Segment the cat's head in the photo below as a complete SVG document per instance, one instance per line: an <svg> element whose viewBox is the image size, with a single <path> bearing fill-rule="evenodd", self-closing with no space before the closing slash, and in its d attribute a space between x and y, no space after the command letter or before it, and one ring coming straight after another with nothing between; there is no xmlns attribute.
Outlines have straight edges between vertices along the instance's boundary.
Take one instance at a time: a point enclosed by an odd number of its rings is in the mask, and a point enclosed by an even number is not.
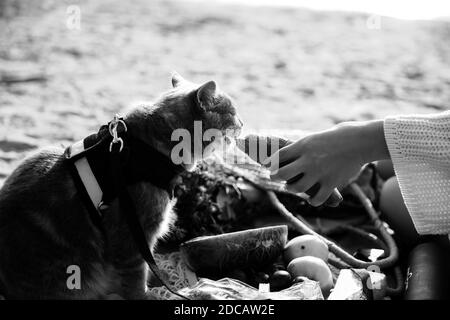
<svg viewBox="0 0 450 320"><path fill-rule="evenodd" d="M182 77L175 71L172 75L172 83L173 89L162 96L163 104L168 104L167 107L177 111L180 115L183 114L189 118L193 118L198 121L202 121L204 130L213 129L221 130L222 132L235 130L235 134L239 134L243 124L237 113L236 107L234 101L224 92L219 88L215 81L211 80L199 85L188 81ZM187 103L188 108L185 107Z"/></svg>
<svg viewBox="0 0 450 320"><path fill-rule="evenodd" d="M232 137L239 136L243 124L237 113L233 100L219 88L215 81L209 81L202 84L196 84L186 80L177 73L172 73L172 89L164 93L151 105L140 105L126 116L126 120L133 123L133 126L139 127L140 138L150 143L166 155L171 156L179 151L182 141L186 148L181 152L185 163L189 168L188 161L192 165L206 155L213 145L224 143L218 139L217 135ZM190 150L187 150L187 143L190 143ZM201 147L201 153L196 152Z"/></svg>

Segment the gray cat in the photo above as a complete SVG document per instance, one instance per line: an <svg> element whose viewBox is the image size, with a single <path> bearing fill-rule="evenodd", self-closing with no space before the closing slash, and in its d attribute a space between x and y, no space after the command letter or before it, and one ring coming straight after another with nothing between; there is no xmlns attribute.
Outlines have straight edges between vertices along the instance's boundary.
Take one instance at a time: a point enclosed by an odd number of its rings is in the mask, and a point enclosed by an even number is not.
<svg viewBox="0 0 450 320"><path fill-rule="evenodd" d="M127 299L143 299L152 298L148 292L147 283L148 267L142 258L118 207L113 205L103 217L104 235L95 225L89 215L71 174L62 149L56 148L40 151L24 160L9 177L0 191L0 288L8 299L102 299L113 293ZM124 121L140 139L168 157L174 144L170 137L174 129L185 128L192 133L194 120L202 120L203 129L216 128L222 131L233 129L238 133L242 125L231 99L218 89L214 80L199 86L182 79L177 73L172 76L173 89L162 95L154 104L138 106L124 115ZM132 199L149 244L152 249L158 238L165 234L174 218L172 207L174 203L166 191L148 182L138 182L127 187ZM79 266L81 284L80 288L68 288L67 280L70 275L67 268L72 265ZM186 170L193 166L185 165Z"/></svg>

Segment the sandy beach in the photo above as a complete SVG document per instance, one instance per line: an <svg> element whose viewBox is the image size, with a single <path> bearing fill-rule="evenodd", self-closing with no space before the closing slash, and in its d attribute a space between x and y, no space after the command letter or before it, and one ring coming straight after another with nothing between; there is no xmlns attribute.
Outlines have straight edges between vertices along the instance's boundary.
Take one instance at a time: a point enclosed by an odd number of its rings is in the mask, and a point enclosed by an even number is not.
<svg viewBox="0 0 450 320"><path fill-rule="evenodd" d="M198 83L213 79L236 100L247 130L321 130L341 121L373 119L400 113L430 113L450 109L450 21L405 21L381 17L375 25L367 24L368 14L311 11L303 9L266 7L151 0L123 1L18 1L0 0L0 185L21 159L36 149L50 144L65 145L82 138L134 102L152 99L170 87L170 72L175 70L191 81ZM80 15L80 30L72 24L70 6L78 8Z"/></svg>

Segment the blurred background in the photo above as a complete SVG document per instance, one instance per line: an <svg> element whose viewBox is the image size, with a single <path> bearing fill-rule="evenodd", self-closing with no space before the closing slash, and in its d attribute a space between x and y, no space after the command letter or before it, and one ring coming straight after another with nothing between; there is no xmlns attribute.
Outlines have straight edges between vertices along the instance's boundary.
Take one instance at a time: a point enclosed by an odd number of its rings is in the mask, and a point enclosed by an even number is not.
<svg viewBox="0 0 450 320"><path fill-rule="evenodd" d="M321 130L341 121L373 119L400 113L430 113L450 109L450 5L442 0L415 1L247 0L179 0L93 1L71 0L48 1L18 0L0 0L0 184L23 157L34 149L50 144L66 145L85 136L135 101L151 100L170 87L170 71L175 70L191 81L199 83L213 79L236 100L247 131L270 130Z"/></svg>

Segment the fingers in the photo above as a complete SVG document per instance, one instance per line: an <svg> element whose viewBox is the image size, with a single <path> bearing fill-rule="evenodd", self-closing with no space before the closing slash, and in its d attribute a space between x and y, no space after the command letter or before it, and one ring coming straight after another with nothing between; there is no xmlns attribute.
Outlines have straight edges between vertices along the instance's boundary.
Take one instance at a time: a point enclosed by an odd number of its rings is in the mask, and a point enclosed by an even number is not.
<svg viewBox="0 0 450 320"><path fill-rule="evenodd" d="M343 200L343 198L339 191L335 188L332 192L329 198L325 201L324 205L331 207L337 207Z"/></svg>
<svg viewBox="0 0 450 320"><path fill-rule="evenodd" d="M311 205L316 207L324 204L330 207L337 207L343 200L343 198L339 191L330 187L325 186L323 187L311 176L304 176L292 183L287 183L287 189L292 192L299 193L308 193L311 197L308 201Z"/></svg>
<svg viewBox="0 0 450 320"><path fill-rule="evenodd" d="M283 166L279 168L277 168L272 165L271 166L271 179L282 181L288 181L293 180L300 177L303 173L303 170L301 158L296 160Z"/></svg>
<svg viewBox="0 0 450 320"><path fill-rule="evenodd" d="M294 182L287 184L287 189L292 192L300 193L304 192L311 196L308 202L313 206L319 206L325 203L326 205L334 207L338 206L343 199L339 192L331 187L326 186L322 186L313 176L309 175L304 175Z"/></svg>
<svg viewBox="0 0 450 320"><path fill-rule="evenodd" d="M299 158L299 155L296 156L294 151L293 150L292 145L289 145L285 147L280 149L274 153L269 157L262 162L262 164L266 166L270 166L270 171L276 172L274 171L276 171L283 166L284 166L295 160L297 158Z"/></svg>
<svg viewBox="0 0 450 320"><path fill-rule="evenodd" d="M270 163L271 179L282 181L287 181L287 189L292 192L299 193L306 193L310 195L309 201L311 205L316 206L324 204L335 207L342 201L342 197L335 187L338 185L339 179L329 167L323 156L329 154L325 152L314 153L308 151L308 148L305 149L305 141L300 140L277 151L263 162L264 165L269 166ZM314 145L313 141L309 143Z"/></svg>
<svg viewBox="0 0 450 320"><path fill-rule="evenodd" d="M315 183L316 182L314 178L310 176L303 176L294 182L290 183L287 184L287 189L292 192L299 193L305 192L311 188Z"/></svg>
<svg viewBox="0 0 450 320"><path fill-rule="evenodd" d="M314 185L316 181L312 175L305 175L303 168L303 164L301 158L300 158L278 169L273 171L273 174L271 174L271 179L276 180L283 181L287 181L287 189L292 192L299 193L305 192L310 189Z"/></svg>
<svg viewBox="0 0 450 320"><path fill-rule="evenodd" d="M317 207L317 206L321 205L329 198L333 191L333 187L321 186L319 190L313 197L309 199L309 203L313 206Z"/></svg>
<svg viewBox="0 0 450 320"><path fill-rule="evenodd" d="M275 171L271 176L272 179L282 181L287 181L287 189L292 192L299 193L305 192L311 196L309 201L311 205L318 206L325 203L329 206L334 207L338 206L343 199L338 190L327 184L323 184L318 181L320 179L314 174L308 173L303 163L301 158L290 163Z"/></svg>

